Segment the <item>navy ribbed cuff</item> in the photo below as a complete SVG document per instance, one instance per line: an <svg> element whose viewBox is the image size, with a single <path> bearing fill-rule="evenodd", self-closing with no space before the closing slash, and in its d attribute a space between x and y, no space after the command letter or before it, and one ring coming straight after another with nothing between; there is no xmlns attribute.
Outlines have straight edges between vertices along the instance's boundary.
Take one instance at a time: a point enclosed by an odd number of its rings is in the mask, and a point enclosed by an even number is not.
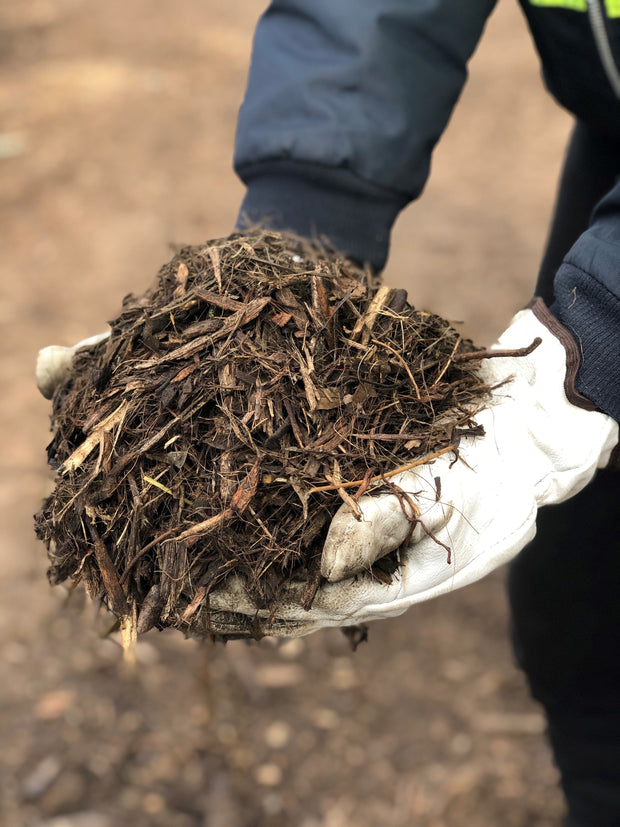
<svg viewBox="0 0 620 827"><path fill-rule="evenodd" d="M399 212L410 200L408 196L382 189L360 179L346 169L329 169L295 162L277 161L258 164L238 171L249 187L241 207L237 224L240 229L256 224L277 230L291 230L306 238L317 239L326 238L337 249L356 262L370 264L377 272L383 268L388 254L391 228Z"/></svg>

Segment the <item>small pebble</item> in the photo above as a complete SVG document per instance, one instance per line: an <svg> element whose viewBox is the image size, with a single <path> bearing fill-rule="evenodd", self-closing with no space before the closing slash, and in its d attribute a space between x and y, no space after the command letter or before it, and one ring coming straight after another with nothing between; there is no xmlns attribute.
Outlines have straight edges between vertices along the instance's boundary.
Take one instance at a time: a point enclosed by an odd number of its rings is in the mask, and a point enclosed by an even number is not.
<svg viewBox="0 0 620 827"><path fill-rule="evenodd" d="M269 787L277 786L282 780L282 770L276 764L268 763L259 766L255 768L254 773L255 778L258 784Z"/></svg>

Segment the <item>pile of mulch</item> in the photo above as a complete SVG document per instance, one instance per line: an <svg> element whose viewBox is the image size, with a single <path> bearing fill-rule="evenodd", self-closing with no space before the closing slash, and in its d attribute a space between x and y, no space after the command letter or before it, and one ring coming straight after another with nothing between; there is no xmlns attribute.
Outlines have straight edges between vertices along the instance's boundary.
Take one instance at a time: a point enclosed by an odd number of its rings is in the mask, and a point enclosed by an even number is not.
<svg viewBox="0 0 620 827"><path fill-rule="evenodd" d="M479 432L473 418L489 392L476 371L484 354L442 318L409 306L404 291L371 286L370 277L337 254L276 233L257 231L183 249L159 271L156 283L143 297L126 296L108 340L76 354L71 375L54 393L49 462L58 470L55 489L36 517L37 534L48 547L50 582L83 581L90 595L105 602L120 619L142 632L152 627L208 631L209 593L233 574L241 577L257 606L267 607L291 578L307 580L303 603L308 608L320 581L319 562L330 519L344 500L354 509L363 491L389 490L393 473L416 465L426 455L457 451L461 436ZM374 569L379 579L391 576L388 562Z"/></svg>

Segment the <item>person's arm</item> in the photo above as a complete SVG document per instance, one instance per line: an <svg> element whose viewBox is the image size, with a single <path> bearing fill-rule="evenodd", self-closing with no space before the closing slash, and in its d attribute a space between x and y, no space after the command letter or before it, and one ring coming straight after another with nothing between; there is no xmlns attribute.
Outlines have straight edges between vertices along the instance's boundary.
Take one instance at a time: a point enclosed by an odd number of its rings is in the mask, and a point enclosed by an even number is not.
<svg viewBox="0 0 620 827"><path fill-rule="evenodd" d="M620 421L620 180L596 208L589 229L581 235L570 250L555 276L554 285L555 300L551 306L551 312L568 330L579 347L580 364L575 381L576 389L599 409Z"/></svg>
<svg viewBox="0 0 620 827"><path fill-rule="evenodd" d="M415 505L406 514L397 496L365 494L358 502L362 520L344 504L333 519L323 553L321 571L329 582L320 589L310 612L302 611L296 586L262 617L239 582L212 597L212 628L226 633L243 627L245 617L263 625L264 634L289 635L306 634L328 625L349 625L399 614L411 605L473 582L512 558L534 536L537 508L566 500L584 487L599 469L607 466L618 442L618 299L619 293L618 200L616 190L600 205L590 228L577 241L557 274L552 314L540 298L518 314L500 340L499 348L522 348L535 341L539 346L527 357L489 360L482 371L495 390L492 401L476 418L486 431L483 439L462 439L457 460L448 456L394 479ZM331 237L345 251L380 268L386 256L390 224L403 203L419 195L426 179L432 148L445 125L464 79L464 58L450 65L446 49L434 49L441 61L428 60L431 27L391 29L410 42L405 57L422 69L404 78L384 38L381 52L368 52L383 64L376 81L397 80L383 84L387 109L360 106L360 101L374 98L337 96L332 82L316 96L317 63L298 53L300 73L285 78L254 71L255 82L266 83L257 93L250 83L249 108L240 124L238 167L250 187L244 206L250 219L261 219L308 234L315 229ZM400 568L391 585L378 584L367 573L375 559L398 549ZM260 35L255 65L275 65ZM297 88L297 100L290 110L284 108L292 96L280 94L288 82ZM461 36L457 14L446 18L452 39ZM273 118L269 105L260 110L261 100L283 105L279 118ZM352 50L349 61L333 69L351 68L362 53ZM374 111L387 111L391 117L372 123ZM432 3L435 13L457 4ZM470 4L458 4L461 16L471 14ZM371 26L373 43L379 43L378 28ZM316 107L329 99L333 107ZM419 13L420 5L411 4L413 14ZM358 129L365 119L370 128Z"/></svg>
<svg viewBox="0 0 620 827"><path fill-rule="evenodd" d="M496 0L363 0L273 0L257 27L247 91L239 116L234 166L248 188L240 213L240 223L263 222L276 229L292 229L305 236L326 235L338 249L381 270L387 256L390 229L399 211L421 193L429 172L432 151L447 124L467 76L466 66Z"/></svg>

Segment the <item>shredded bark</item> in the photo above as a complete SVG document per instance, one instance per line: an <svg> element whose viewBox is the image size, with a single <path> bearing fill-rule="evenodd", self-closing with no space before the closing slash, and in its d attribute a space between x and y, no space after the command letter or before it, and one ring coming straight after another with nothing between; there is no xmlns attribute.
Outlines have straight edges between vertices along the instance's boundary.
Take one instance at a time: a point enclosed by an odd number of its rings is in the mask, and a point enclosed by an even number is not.
<svg viewBox="0 0 620 827"><path fill-rule="evenodd" d="M321 550L332 515L344 501L354 510L363 492L385 490L391 476L429 454L456 451L462 435L482 434L474 419L488 392L477 370L485 355L441 317L412 308L403 290L371 286L371 277L329 249L313 247L292 236L258 231L184 248L159 271L155 285L142 297L126 296L108 340L76 354L70 378L54 393L49 463L58 471L55 489L36 517L36 531L48 547L50 582L83 580L91 596L102 600L121 618L137 614L138 633L152 628L205 629L209 593L233 574L240 576L258 606L267 607L291 578L307 579L306 607L316 591ZM393 569L387 561L377 568L377 577L389 579Z"/></svg>

